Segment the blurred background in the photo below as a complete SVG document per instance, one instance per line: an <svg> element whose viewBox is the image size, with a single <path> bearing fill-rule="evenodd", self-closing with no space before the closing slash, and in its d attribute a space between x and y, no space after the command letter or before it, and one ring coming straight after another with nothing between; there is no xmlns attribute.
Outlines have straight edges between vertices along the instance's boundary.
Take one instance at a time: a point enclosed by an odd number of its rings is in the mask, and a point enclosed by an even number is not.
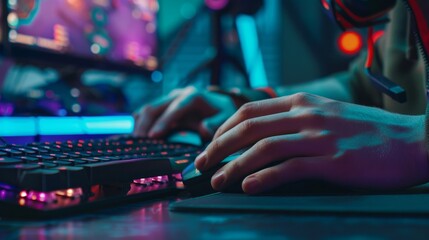
<svg viewBox="0 0 429 240"><path fill-rule="evenodd" d="M357 56L362 46L362 32L342 32L321 10L320 0L264 0L60 0L53 1L39 0L7 0L2 4L2 38L0 76L2 86L0 104L0 115L12 117L25 116L49 116L54 117L81 116L129 116L136 108L174 89L192 85L202 89L212 84L228 87L253 87L287 85L311 81L332 73L346 70L351 60ZM31 24L46 24L53 20L53 39L32 36ZM77 48L72 48L77 35L71 29L82 27L86 41L90 41L91 56ZM135 41L125 46L124 61L112 53L127 34L143 38L142 42ZM91 24L70 21L77 18L71 14L80 7L80 14L91 20ZM62 23L57 19L38 19L44 11L57 11ZM129 7L130 20L117 17L122 8L124 12ZM46 9L46 2L57 3L57 9ZM149 55L139 59L138 51ZM141 19L141 27L131 20ZM54 50L48 43L60 48ZM48 14L45 18L57 16ZM109 31L116 32L110 36Z"/></svg>

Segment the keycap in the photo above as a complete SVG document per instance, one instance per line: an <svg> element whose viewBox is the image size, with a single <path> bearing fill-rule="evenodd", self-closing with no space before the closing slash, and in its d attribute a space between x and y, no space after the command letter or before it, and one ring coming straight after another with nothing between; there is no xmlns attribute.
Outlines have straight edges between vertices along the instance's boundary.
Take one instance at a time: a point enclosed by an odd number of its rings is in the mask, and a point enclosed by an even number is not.
<svg viewBox="0 0 429 240"><path fill-rule="evenodd" d="M40 168L41 167L37 164L14 164L16 165L12 165L0 166L0 182L13 185L18 187L20 183L19 178L22 172L26 171Z"/></svg>
<svg viewBox="0 0 429 240"><path fill-rule="evenodd" d="M0 166L6 165L10 165L15 164L23 163L23 160L18 159L14 158L6 157L0 157Z"/></svg>
<svg viewBox="0 0 429 240"><path fill-rule="evenodd" d="M40 160L38 158L29 156L22 156L18 157L14 157L21 160L25 162L26 163L36 163Z"/></svg>
<svg viewBox="0 0 429 240"><path fill-rule="evenodd" d="M31 154L36 154L36 151L32 149L21 147L15 147L14 149L22 152L28 155Z"/></svg>
<svg viewBox="0 0 429 240"><path fill-rule="evenodd" d="M7 153L10 157L11 156L23 155L24 153L21 151L10 148L5 148L1 149L2 151Z"/></svg>
<svg viewBox="0 0 429 240"><path fill-rule="evenodd" d="M90 187L89 177L86 170L82 167L72 166L64 166L60 167L54 168L60 171L60 177L62 182L66 182L68 188L86 187Z"/></svg>
<svg viewBox="0 0 429 240"><path fill-rule="evenodd" d="M36 170L23 171L20 175L20 186L24 188L39 191L49 191L57 189L66 188L67 182L63 179L61 177L60 171L57 169L34 169Z"/></svg>

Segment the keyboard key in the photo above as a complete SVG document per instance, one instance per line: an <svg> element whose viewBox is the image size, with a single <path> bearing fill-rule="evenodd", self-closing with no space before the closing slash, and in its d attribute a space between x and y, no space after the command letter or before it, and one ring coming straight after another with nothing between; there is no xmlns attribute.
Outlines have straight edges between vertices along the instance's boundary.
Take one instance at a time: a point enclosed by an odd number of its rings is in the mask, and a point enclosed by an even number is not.
<svg viewBox="0 0 429 240"><path fill-rule="evenodd" d="M35 157L27 156L22 156L20 157L16 157L16 158L21 160L25 162L26 163L35 163L39 162L39 159Z"/></svg>
<svg viewBox="0 0 429 240"><path fill-rule="evenodd" d="M15 164L17 165L12 165L0 166L0 182L13 185L16 186L20 186L20 181L19 181L21 173L25 171L41 168L38 164Z"/></svg>
<svg viewBox="0 0 429 240"><path fill-rule="evenodd" d="M25 171L21 174L20 179L21 179L20 183L23 188L39 191L50 191L61 188L67 185L66 179L62 178L59 169L37 169L35 170Z"/></svg>
<svg viewBox="0 0 429 240"><path fill-rule="evenodd" d="M60 174L61 182L65 182L67 184L67 188L88 187L90 187L89 182L89 175L88 177L87 172L83 167L69 166L64 166L62 167L55 168L53 169L59 170ZM50 185L46 186L49 190ZM51 189L54 190L56 189Z"/></svg>
<svg viewBox="0 0 429 240"><path fill-rule="evenodd" d="M41 148L34 146L29 146L31 147L27 147L30 149L36 151L36 153L43 154L45 154L49 152L49 151L43 148Z"/></svg>
<svg viewBox="0 0 429 240"><path fill-rule="evenodd" d="M22 152L27 155L36 154L37 152L35 150L27 148L21 147L15 147L14 149Z"/></svg>
<svg viewBox="0 0 429 240"><path fill-rule="evenodd" d="M172 143L159 140L139 138L120 138L113 140L104 139L35 143L28 144L24 146L11 144L0 146L0 182L29 190L40 191L51 191L70 188L77 188L99 184L111 184L129 182L135 179L180 172L189 161L193 161L199 149L191 145Z"/></svg>
<svg viewBox="0 0 429 240"><path fill-rule="evenodd" d="M40 163L36 163L42 168L52 168L57 166L59 165L52 162L38 162Z"/></svg>
<svg viewBox="0 0 429 240"><path fill-rule="evenodd" d="M48 155L52 157L55 159L59 159L70 158L66 155L61 153L52 153Z"/></svg>
<svg viewBox="0 0 429 240"><path fill-rule="evenodd" d="M62 153L68 158L74 158L83 157L79 155L78 154L70 153Z"/></svg>
<svg viewBox="0 0 429 240"><path fill-rule="evenodd" d="M33 157L37 157L39 160L43 161L50 160L54 160L55 158L55 157L47 155L36 155Z"/></svg>
<svg viewBox="0 0 429 240"><path fill-rule="evenodd" d="M147 177L170 174L171 172L171 168L169 160L164 158L165 159L136 159L115 161L84 164L80 166L85 168L87 172L90 179L91 184L99 184L113 182L118 182L131 181L136 178Z"/></svg>
<svg viewBox="0 0 429 240"><path fill-rule="evenodd" d="M82 159L66 159L68 160L64 160L70 162L73 166L87 163L89 162Z"/></svg>
<svg viewBox="0 0 429 240"><path fill-rule="evenodd" d="M16 156L25 154L21 151L10 148L4 148L0 150L4 152L5 152L10 156Z"/></svg>
<svg viewBox="0 0 429 240"><path fill-rule="evenodd" d="M23 163L23 160L18 159L14 158L4 157L0 157L0 166L9 165Z"/></svg>
<svg viewBox="0 0 429 240"><path fill-rule="evenodd" d="M40 146L41 149L44 149L48 151L48 152L55 153L61 152L61 150L55 147L47 146Z"/></svg>
<svg viewBox="0 0 429 240"><path fill-rule="evenodd" d="M55 160L51 161L43 162L45 163L51 163L56 165L54 166L72 166L72 163L68 161L62 160Z"/></svg>

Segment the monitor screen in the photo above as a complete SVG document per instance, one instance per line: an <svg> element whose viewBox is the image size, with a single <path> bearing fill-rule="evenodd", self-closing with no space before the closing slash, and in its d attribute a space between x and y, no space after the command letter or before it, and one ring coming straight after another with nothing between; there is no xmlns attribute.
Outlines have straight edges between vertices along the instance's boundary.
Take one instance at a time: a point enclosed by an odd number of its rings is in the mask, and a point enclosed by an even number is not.
<svg viewBox="0 0 429 240"><path fill-rule="evenodd" d="M41 62L52 61L61 63L65 61L72 64L85 65L89 67L142 69L147 70L157 69L158 63L156 56L157 48L157 14L159 6L157 0L7 0L7 14L6 21L8 26L6 46L9 46L12 57L17 55L21 58L39 58Z"/></svg>

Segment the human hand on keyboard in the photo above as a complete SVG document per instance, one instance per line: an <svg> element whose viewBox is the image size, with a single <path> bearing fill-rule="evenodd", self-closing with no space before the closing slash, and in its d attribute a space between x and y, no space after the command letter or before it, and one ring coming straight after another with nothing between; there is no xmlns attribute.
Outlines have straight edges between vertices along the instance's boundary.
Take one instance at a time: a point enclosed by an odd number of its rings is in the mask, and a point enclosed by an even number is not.
<svg viewBox="0 0 429 240"><path fill-rule="evenodd" d="M187 88L176 90L172 92L167 96L158 99L153 102L143 106L133 114L135 119L135 125L133 133L136 136L143 137L160 138L165 137L171 131L177 129L187 129L197 131L203 139L210 140L213 136L217 128L237 110L231 98L226 95L205 91L199 91L194 87L187 87Z"/></svg>
<svg viewBox="0 0 429 240"><path fill-rule="evenodd" d="M210 169L229 155L248 146L252 146L239 157L218 170L213 176L211 183L214 189L220 191L243 178L242 187L245 192L252 194L269 190L291 182L308 179L322 180L350 187L377 189L395 189L423 183L429 180L429 167L424 138L424 116L412 116L395 114L379 109L340 102L308 94L296 94L290 96L250 103L243 106L219 128L213 140L203 153L196 159L195 166L202 171Z"/></svg>

